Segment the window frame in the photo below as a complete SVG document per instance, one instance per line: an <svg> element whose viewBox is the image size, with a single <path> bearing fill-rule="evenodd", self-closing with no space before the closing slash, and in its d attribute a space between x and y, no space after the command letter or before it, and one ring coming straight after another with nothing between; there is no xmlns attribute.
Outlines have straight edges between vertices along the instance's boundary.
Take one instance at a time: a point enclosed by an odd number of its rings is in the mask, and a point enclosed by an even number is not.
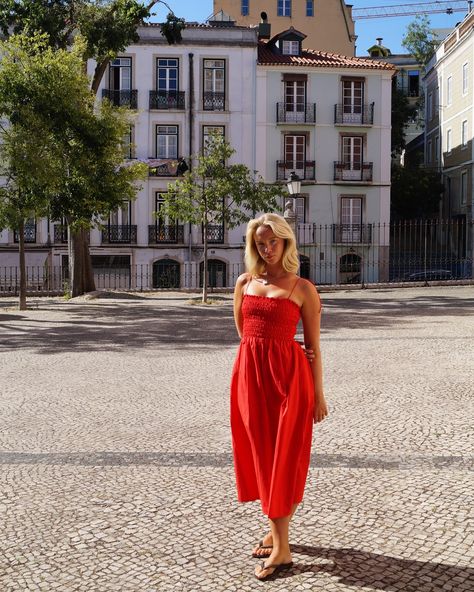
<svg viewBox="0 0 474 592"><path fill-rule="evenodd" d="M306 0L306 17L314 17L314 0Z"/></svg>
<svg viewBox="0 0 474 592"><path fill-rule="evenodd" d="M446 132L446 153L451 153L452 149L452 128L448 128Z"/></svg>
<svg viewBox="0 0 474 592"><path fill-rule="evenodd" d="M468 62L467 62L462 65L462 95L465 96L468 94Z"/></svg>
<svg viewBox="0 0 474 592"><path fill-rule="evenodd" d="M210 135L209 133L205 133L205 129L208 128L218 129L222 130L222 134L221 134L224 140L225 140L226 136L226 126L224 125L206 124L202 124L201 131L201 154L206 155L206 153L205 138L209 136Z"/></svg>
<svg viewBox="0 0 474 592"><path fill-rule="evenodd" d="M284 17L291 17L292 13L292 4L291 0L277 0L277 16Z"/></svg>
<svg viewBox="0 0 474 592"><path fill-rule="evenodd" d="M461 146L463 149L467 148L468 142L467 138L468 134L468 120L463 120L461 124Z"/></svg>
<svg viewBox="0 0 474 592"><path fill-rule="evenodd" d="M451 106L452 104L452 75L451 75L447 77L446 84L446 98L447 106Z"/></svg>
<svg viewBox="0 0 474 592"><path fill-rule="evenodd" d="M460 187L460 199L461 205L466 205L467 203L468 178L468 172L469 171L465 170L461 172ZM465 180L465 185L464 182L464 178Z"/></svg>
<svg viewBox="0 0 474 592"><path fill-rule="evenodd" d="M283 39L281 42L281 49L282 55L299 56L300 54L300 42L297 40L290 40Z"/></svg>
<svg viewBox="0 0 474 592"><path fill-rule="evenodd" d="M161 57L157 56L155 65L156 69L156 91L170 93L174 93L178 94L179 90L179 77L180 63L179 57ZM165 70L169 73L169 71L174 70L176 71L176 89L169 88L170 77L168 75L166 78L166 88L162 89L159 86L160 82L159 71L160 69ZM160 60L163 61L176 61L176 66L169 66L171 65L161 66L159 64Z"/></svg>
<svg viewBox="0 0 474 592"><path fill-rule="evenodd" d="M210 111L225 111L227 98L226 88L227 80L227 59L219 57L202 57L202 74L203 110ZM205 101L204 97L206 93L218 94L223 93L222 109L215 109L215 104L213 109L209 108L205 109ZM222 85L223 91L215 90L216 84L216 77L215 72L219 70L223 70ZM213 90L206 90L206 71L212 71L212 84ZM222 62L223 66L206 66L206 62Z"/></svg>
<svg viewBox="0 0 474 592"><path fill-rule="evenodd" d="M249 0L241 0L241 16L248 16L249 14Z"/></svg>
<svg viewBox="0 0 474 592"><path fill-rule="evenodd" d="M179 125L169 125L161 123L155 125L155 159L166 159L173 160L179 158ZM158 148L159 148L158 144L158 140L159 136L167 136L165 137L176 136L176 156L159 156ZM176 128L176 132L174 133L159 134L158 130L160 127L165 128Z"/></svg>

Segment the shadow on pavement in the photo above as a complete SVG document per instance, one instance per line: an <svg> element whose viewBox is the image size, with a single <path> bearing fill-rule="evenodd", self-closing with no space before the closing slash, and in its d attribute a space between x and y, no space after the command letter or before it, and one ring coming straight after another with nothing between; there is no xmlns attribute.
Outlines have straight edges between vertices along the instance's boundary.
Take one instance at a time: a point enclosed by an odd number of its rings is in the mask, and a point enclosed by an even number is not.
<svg viewBox="0 0 474 592"><path fill-rule="evenodd" d="M35 349L38 353L51 354L60 352L142 350L149 348L153 350L190 350L213 351L225 347L232 348L239 344L233 321L231 301L215 306L190 305L185 302L158 302L140 297L135 301L127 302L73 303L49 303L35 310L20 314L0 314L0 350L23 349ZM322 337L336 336L339 329L387 329L404 324L411 324L414 317L432 319L437 323L437 317L462 317L474 315L474 298L447 296L417 296L411 299L384 298L367 296L363 298L339 298L323 297ZM376 337L382 339L397 339L396 332ZM53 314L44 319L48 312Z"/></svg>
<svg viewBox="0 0 474 592"><path fill-rule="evenodd" d="M342 584L353 587L361 587L388 592L434 592L448 589L445 585L452 585L452 590L474 590L474 568L450 565L441 563L419 561L400 558L348 548L339 549L301 545L292 545L292 551L298 554L320 559L324 561L308 565L297 563L294 568L300 573L312 571L316 574L323 572L332 575ZM291 571L277 578L294 576Z"/></svg>

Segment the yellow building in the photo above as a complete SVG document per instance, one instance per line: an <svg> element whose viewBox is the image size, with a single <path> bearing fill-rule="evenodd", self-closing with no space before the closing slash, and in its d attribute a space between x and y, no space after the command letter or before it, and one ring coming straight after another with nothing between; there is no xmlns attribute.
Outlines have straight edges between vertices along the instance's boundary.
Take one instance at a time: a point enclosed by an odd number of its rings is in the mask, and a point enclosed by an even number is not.
<svg viewBox="0 0 474 592"><path fill-rule="evenodd" d="M355 42L356 38L351 6L347 5L344 0L214 0L214 15L222 11L231 17L237 24L246 26L257 25L261 22L261 13L265 12L272 27L272 34L294 27L297 31L304 31L307 36L304 42L304 47L351 56L355 56Z"/></svg>

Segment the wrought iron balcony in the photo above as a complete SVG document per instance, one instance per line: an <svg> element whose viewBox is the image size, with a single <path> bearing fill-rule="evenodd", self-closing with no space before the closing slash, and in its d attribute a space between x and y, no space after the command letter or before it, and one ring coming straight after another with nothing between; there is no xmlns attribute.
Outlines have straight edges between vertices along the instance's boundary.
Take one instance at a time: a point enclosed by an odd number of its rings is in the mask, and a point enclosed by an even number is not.
<svg viewBox="0 0 474 592"><path fill-rule="evenodd" d="M225 93L221 92L203 92L203 110L220 111L225 111Z"/></svg>
<svg viewBox="0 0 474 592"><path fill-rule="evenodd" d="M334 116L335 118L335 124L342 125L373 125L374 115L374 103L355 106L357 105L350 105L336 104Z"/></svg>
<svg viewBox="0 0 474 592"><path fill-rule="evenodd" d="M333 243L348 244L372 244L372 225L368 224L341 224L339 225L333 225Z"/></svg>
<svg viewBox="0 0 474 592"><path fill-rule="evenodd" d="M137 240L137 225L109 225L102 229L102 244L109 244L116 243L125 244L136 244Z"/></svg>
<svg viewBox="0 0 474 592"><path fill-rule="evenodd" d="M276 104L277 110L277 123L316 123L316 103L290 104L284 102L280 102Z"/></svg>
<svg viewBox="0 0 474 592"><path fill-rule="evenodd" d="M163 244L184 243L184 226L175 224L173 225L166 225L158 223L154 225L149 225L148 232L149 244Z"/></svg>
<svg viewBox="0 0 474 592"><path fill-rule="evenodd" d="M211 225L213 224L207 226L207 243L213 243L218 244L224 242L224 229L223 225ZM204 243L204 229L201 235Z"/></svg>
<svg viewBox="0 0 474 592"><path fill-rule="evenodd" d="M68 242L68 230L67 225L59 224L55 224L54 227L54 243L59 243L64 244Z"/></svg>
<svg viewBox="0 0 474 592"><path fill-rule="evenodd" d="M126 106L132 109L137 109L137 100L138 90L121 90L103 89L102 93L102 97L108 99L113 105L123 107L121 106Z"/></svg>
<svg viewBox="0 0 474 592"><path fill-rule="evenodd" d="M295 172L301 180L315 180L315 161L303 161L299 162L289 161L277 161L276 180L287 180L292 172Z"/></svg>
<svg viewBox="0 0 474 592"><path fill-rule="evenodd" d="M371 183L373 179L373 163L363 163L353 164L335 161L334 164L334 180L340 182L358 182Z"/></svg>
<svg viewBox="0 0 474 592"><path fill-rule="evenodd" d="M23 234L25 243L36 243L36 224L25 224ZM16 231L14 231L14 242L17 243L19 242L19 233Z"/></svg>
<svg viewBox="0 0 474 592"><path fill-rule="evenodd" d="M185 91L163 91L151 90L149 96L149 110L185 110Z"/></svg>

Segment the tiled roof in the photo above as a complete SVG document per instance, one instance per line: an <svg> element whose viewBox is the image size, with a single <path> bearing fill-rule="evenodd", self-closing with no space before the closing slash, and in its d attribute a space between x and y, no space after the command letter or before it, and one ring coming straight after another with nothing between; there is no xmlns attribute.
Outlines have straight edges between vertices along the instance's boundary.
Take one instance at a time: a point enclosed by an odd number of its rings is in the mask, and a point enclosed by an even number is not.
<svg viewBox="0 0 474 592"><path fill-rule="evenodd" d="M303 50L300 56L288 55L283 55L274 53L267 47L265 43L260 42L258 48L258 64L263 65L276 65L299 66L315 67L373 69L382 70L397 70L392 64L372 59L345 56L337 54L309 49Z"/></svg>

